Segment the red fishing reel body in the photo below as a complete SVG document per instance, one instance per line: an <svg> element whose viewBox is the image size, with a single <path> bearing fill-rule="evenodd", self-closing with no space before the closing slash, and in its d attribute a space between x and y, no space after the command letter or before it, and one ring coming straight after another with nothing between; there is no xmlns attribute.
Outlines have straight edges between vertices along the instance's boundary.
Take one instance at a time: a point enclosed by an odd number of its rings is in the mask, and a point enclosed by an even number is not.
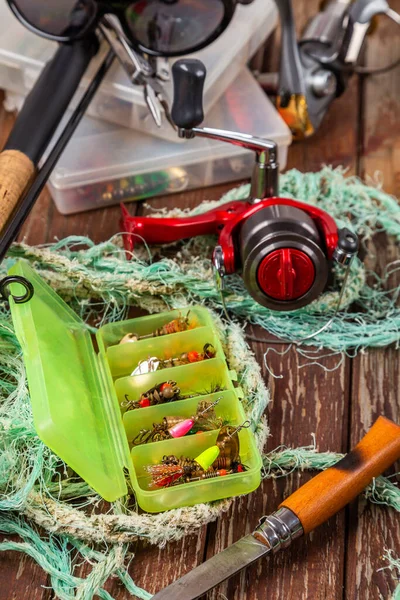
<svg viewBox="0 0 400 600"><path fill-rule="evenodd" d="M287 198L269 198L253 204L243 201L234 201L197 216L182 218L131 217L124 205L122 224L124 231L131 235L124 236L126 250L132 251L136 242L144 241L150 244L164 244L201 235L216 234L220 237L213 256L214 265L221 277L237 272L241 273L248 291L257 302L273 310L292 310L303 307L319 296L326 286L330 270L330 263L333 259L345 264L357 251L357 237L347 229L339 231L332 217L317 207Z"/></svg>
<svg viewBox="0 0 400 600"><path fill-rule="evenodd" d="M135 243L141 240L151 244L168 243L200 235L215 234L220 236L213 255L213 262L222 289L225 276L237 272L241 272L247 290L258 303L272 310L292 310L300 308L312 302L326 287L330 271L330 263L332 259L348 266L358 247L357 237L347 229L339 230L331 216L317 207L290 199L278 197L279 181L278 149L275 142L243 133L198 126L203 119L202 92L206 72L203 64L194 58L174 62L172 70L174 82L174 102L171 115L181 138L203 137L221 141L254 151L255 161L250 186L249 198L245 201L234 201L197 216L182 218L131 217L124 206L122 228L128 235L124 237L127 251L132 251Z"/></svg>

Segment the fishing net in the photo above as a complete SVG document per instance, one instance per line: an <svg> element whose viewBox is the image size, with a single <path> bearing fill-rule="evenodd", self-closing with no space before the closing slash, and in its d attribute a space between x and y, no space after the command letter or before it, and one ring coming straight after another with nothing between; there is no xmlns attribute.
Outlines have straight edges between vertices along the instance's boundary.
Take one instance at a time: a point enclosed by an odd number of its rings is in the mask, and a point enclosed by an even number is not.
<svg viewBox="0 0 400 600"><path fill-rule="evenodd" d="M124 498L106 507L99 497L38 439L33 424L23 360L8 311L4 306L0 312L0 531L8 535L17 534L20 540L2 541L0 550L15 550L29 554L49 575L52 586L58 598L89 600L96 593L100 598L110 600L112 596L102 588L110 576L117 576L131 595L143 599L152 596L136 586L130 574L135 572L129 544L141 538L160 546L194 532L228 509L232 499L173 510L159 515L139 514L131 498ZM223 320L220 297L215 287L209 252L215 240L200 238L160 250L141 245L129 261L122 248L121 235L97 245L87 238L73 237L40 248L15 243L0 270L2 276L15 258L24 258L82 318L97 325L125 318L130 305L154 312L201 303L211 309L231 368L236 370L245 397L244 408L255 432L258 445L262 451L269 429L263 415L270 399L262 378L260 368L247 344L243 328L245 323L255 324L283 338L296 340L323 326L336 308L342 274L338 268L336 285L308 307L285 314L274 313L256 304L247 294L238 276L228 278L225 300L233 321ZM389 278L398 267L394 262L382 276L368 272L359 259L352 266L341 309L327 329L309 343L352 355L360 348L398 344L400 337L400 311L396 305L400 288L386 289ZM400 241L400 209L395 199L375 187L368 187L355 178L345 178L341 170L325 169L318 173L307 174L291 171L281 178L281 194L315 204L328 211L341 226L347 226L358 232L364 244L377 232L383 231ZM265 478L285 476L295 469L324 469L339 461L341 454L321 453L313 446L305 448L281 448L263 456ZM389 480L379 476L365 493L373 501L400 510L400 490ZM248 185L227 193L218 203L205 203L189 214L195 214L236 198L246 198ZM91 564L91 570L85 580L77 576L77 566L83 560ZM387 566L395 571L400 562L389 552Z"/></svg>

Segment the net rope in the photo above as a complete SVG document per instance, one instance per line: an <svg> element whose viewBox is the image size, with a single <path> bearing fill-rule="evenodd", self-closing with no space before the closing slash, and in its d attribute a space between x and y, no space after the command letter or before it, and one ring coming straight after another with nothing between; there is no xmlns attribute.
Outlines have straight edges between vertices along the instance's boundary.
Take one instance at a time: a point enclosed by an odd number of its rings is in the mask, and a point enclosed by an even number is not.
<svg viewBox="0 0 400 600"><path fill-rule="evenodd" d="M132 597L146 599L152 596L133 582L134 560L131 543L139 539L161 546L195 532L228 510L233 501L229 499L154 515L138 513L130 497L106 506L84 481L72 475L68 467L40 441L34 429L24 364L8 310L4 305L0 310L0 528L7 538L0 543L0 551L13 550L30 555L46 572L57 598L89 600L95 595L107 600L113 598L103 587L111 576L118 578ZM291 313L276 314L255 304L246 293L238 277L228 278L226 303L235 323L222 320L219 292L215 289L209 251L215 241L207 238L189 241L163 250L163 257L159 260L159 249L140 246L130 261L126 259L120 235L99 245L86 238L72 237L39 248L15 243L0 268L1 276L17 258L24 258L83 319L100 324L125 318L130 305L154 312L201 303L210 308L231 368L236 370L244 395L244 408L255 432L258 446L262 451L269 433L264 413L271 398L262 378L260 367L247 344L243 330L244 322L260 325L271 334L298 339L312 327L319 328L335 306L340 285L340 271L334 286L308 307ZM395 199L382 191L378 185L368 186L353 178L344 178L344 171L325 168L321 172L304 174L292 170L281 178L281 194L318 205L332 214L340 226L349 226L359 234L364 244L380 230L400 241L400 209ZM400 265L394 262L381 277L368 270L358 259L353 265L343 303L345 307L353 306L351 312L341 311L330 328L318 337L318 346L349 355L369 346L399 345L400 311L396 305L400 288L384 289ZM327 468L340 459L342 455L332 452L319 453L314 443L304 448L281 447L263 456L263 477L268 478L284 477L294 470L318 470ZM379 476L365 492L372 502L400 511L400 491L390 480ZM218 203L205 203L188 214L194 214L239 197L246 197L248 185L228 192ZM385 559L395 578L400 562L389 549ZM82 560L92 566L85 580L76 574Z"/></svg>

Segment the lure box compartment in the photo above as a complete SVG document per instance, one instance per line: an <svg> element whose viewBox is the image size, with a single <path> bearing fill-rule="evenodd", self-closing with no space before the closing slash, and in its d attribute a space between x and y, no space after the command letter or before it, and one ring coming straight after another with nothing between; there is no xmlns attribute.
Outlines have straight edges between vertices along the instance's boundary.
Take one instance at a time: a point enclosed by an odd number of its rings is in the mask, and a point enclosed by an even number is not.
<svg viewBox="0 0 400 600"><path fill-rule="evenodd" d="M273 0L256 0L249 6L238 5L233 18L228 27L218 39L206 48L196 53L195 57L203 61L207 69L207 75L204 91L204 101L205 115L208 112L262 43L272 32L277 22L277 10ZM56 43L44 39L30 32L18 22L4 1L0 5L1 34L0 39L0 88L25 96L33 86L44 65L52 56L56 48ZM142 88L131 84L126 74L116 61L113 65L88 109L90 115L178 143L179 139L171 126L165 121L162 127L158 128L150 115L143 96ZM71 106L75 107L106 53L107 44L102 49L90 65ZM172 82L166 84L166 91L172 99ZM171 64L178 59L171 59Z"/></svg>
<svg viewBox="0 0 400 600"><path fill-rule="evenodd" d="M73 136L50 178L49 188L59 212L67 214L93 209L125 201L129 201L250 178L254 163L254 152L222 142L200 138L191 139L180 145L167 142L115 125L88 118L85 118ZM242 71L206 117L206 126L253 134L274 140L278 146L278 156L281 169L285 168L288 148L292 134L247 68Z"/></svg>
<svg viewBox="0 0 400 600"><path fill-rule="evenodd" d="M31 268L26 262L19 261L10 269L10 274L21 276L30 281L34 289L34 296L26 303L16 304L10 296L11 311L16 332L22 348L30 392L35 427L42 441L58 455L97 492L110 502L128 493L128 486L134 490L139 507L151 513L247 493L257 488L260 482L261 459L251 429L241 429L239 433L241 462L247 467L244 472L157 489L149 489L149 475L144 467L160 463L165 454L195 458L215 443L218 430L131 447L130 443L141 429L168 415L189 417L194 414L199 400L219 401L215 408L217 415L232 425L241 425L247 420L239 398L240 393L234 384L235 373L229 371L220 341L209 312L204 307L190 307L191 329L120 345L119 340L130 331L140 335L149 334L179 316L178 310L105 325L96 334L97 353L89 328ZM198 397L123 412L120 403L126 394L138 396L161 382L176 381L183 393L200 392ZM214 358L134 376L130 375L140 360L147 360L149 355L165 360L188 350L201 351L205 343L213 344L216 354ZM11 294L21 294L21 283L12 283ZM224 391L209 393L217 385Z"/></svg>

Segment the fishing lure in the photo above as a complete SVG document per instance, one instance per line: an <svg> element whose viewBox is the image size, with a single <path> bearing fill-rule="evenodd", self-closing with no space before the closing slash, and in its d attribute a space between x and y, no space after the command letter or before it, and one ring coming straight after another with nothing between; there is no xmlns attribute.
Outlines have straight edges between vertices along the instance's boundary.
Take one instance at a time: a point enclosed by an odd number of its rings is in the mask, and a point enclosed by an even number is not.
<svg viewBox="0 0 400 600"><path fill-rule="evenodd" d="M125 394L125 400L120 403L122 409L129 410L148 407L179 400L190 399L198 396L209 395L219 392L224 391L225 388L219 384L212 385L210 389L205 389L201 391L196 391L188 395L181 395L180 390L176 382L169 380L151 388L140 396L139 400L130 400L128 394Z"/></svg>
<svg viewBox="0 0 400 600"><path fill-rule="evenodd" d="M181 416L165 416L160 423L153 423L153 429L142 429L133 440L133 445L139 445L151 442L161 441L167 439L182 437L189 433L194 433L202 431L209 431L219 429L223 423L222 418L217 417L214 408L219 403L220 397L214 403L203 401L198 404L196 414L188 419Z"/></svg>
<svg viewBox="0 0 400 600"><path fill-rule="evenodd" d="M216 350L212 344L206 342L201 353L195 350L182 353L179 356L167 359L160 359L156 357L152 357L147 360L139 362L138 366L131 374L131 376L153 372L160 369L175 367L198 362L209 359L215 358L216 354Z"/></svg>
<svg viewBox="0 0 400 600"><path fill-rule="evenodd" d="M241 425L237 427L229 425L226 425L221 428L216 441L216 445L220 448L220 453L212 467L217 470L220 469L232 469L236 472L242 472L245 470L245 466L240 462L240 443L238 433L242 428L248 428L251 424L251 422L247 420Z"/></svg>
<svg viewBox="0 0 400 600"><path fill-rule="evenodd" d="M130 400L128 394L125 394L125 401L121 402L121 407L124 409L129 410L147 407L169 402L180 399L188 398L189 396L182 397L180 394L180 389L175 381L169 380L152 387L140 396L138 401Z"/></svg>
<svg viewBox="0 0 400 600"><path fill-rule="evenodd" d="M119 344L131 343L150 338L162 336L186 331L190 328L189 315L190 311L189 310L185 317L179 317L167 323L153 332L149 334L140 336L134 333L128 333L120 340Z"/></svg>
<svg viewBox="0 0 400 600"><path fill-rule="evenodd" d="M180 459L174 455L164 456L160 464L151 465L146 468L147 472L151 474L152 480L149 485L150 488L170 487L172 485L179 483L190 482L192 478L200 478L210 470L214 472L211 466L217 458L220 452L218 446L214 445L204 451L194 459L181 456Z"/></svg>
<svg viewBox="0 0 400 600"><path fill-rule="evenodd" d="M250 427L250 421L246 421L238 427L227 425L221 428L215 445L205 451L195 459L186 458L182 456L179 458L173 455L164 457L160 464L148 466L146 470L150 473L152 480L148 487L154 488L165 487L200 480L223 476L235 473L241 473L246 471L246 466L240 461L240 443L238 433L241 429Z"/></svg>

